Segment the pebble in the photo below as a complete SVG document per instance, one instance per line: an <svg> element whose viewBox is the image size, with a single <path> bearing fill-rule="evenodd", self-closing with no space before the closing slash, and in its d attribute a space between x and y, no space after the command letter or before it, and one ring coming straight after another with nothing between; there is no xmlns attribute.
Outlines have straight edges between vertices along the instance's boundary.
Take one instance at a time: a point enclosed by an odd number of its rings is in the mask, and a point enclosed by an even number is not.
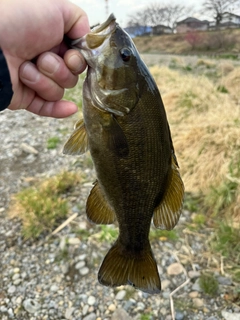
<svg viewBox="0 0 240 320"><path fill-rule="evenodd" d="M93 296L89 296L87 301L88 305L92 306L95 305L96 301L96 298Z"/></svg>
<svg viewBox="0 0 240 320"><path fill-rule="evenodd" d="M51 284L50 291L55 292L56 292L60 289L59 288L56 284L53 284L52 286Z"/></svg>
<svg viewBox="0 0 240 320"><path fill-rule="evenodd" d="M198 297L199 293L197 291L193 291L189 293L189 296L190 298L194 298Z"/></svg>
<svg viewBox="0 0 240 320"><path fill-rule="evenodd" d="M200 287L199 283L199 279L198 278L194 284L193 283L192 290L195 291L201 292L202 290Z"/></svg>
<svg viewBox="0 0 240 320"><path fill-rule="evenodd" d="M40 309L41 307L41 305L35 300L31 299L27 299L23 301L23 306L26 311L30 313L34 313Z"/></svg>
<svg viewBox="0 0 240 320"><path fill-rule="evenodd" d="M197 298L193 298L193 303L195 307L200 308L204 305L204 303L203 299Z"/></svg>
<svg viewBox="0 0 240 320"><path fill-rule="evenodd" d="M116 310L113 314L111 318L111 320L132 320L132 319L129 315L124 309L120 308Z"/></svg>
<svg viewBox="0 0 240 320"><path fill-rule="evenodd" d="M89 272L89 268L88 267L84 267L80 269L79 272L82 276L87 275Z"/></svg>
<svg viewBox="0 0 240 320"><path fill-rule="evenodd" d="M183 268L181 264L178 263L175 263L171 264L169 267L168 265L167 271L168 275L178 275L182 273L183 272Z"/></svg>
<svg viewBox="0 0 240 320"><path fill-rule="evenodd" d="M82 313L84 316L88 313L89 307L88 305L84 305L83 310L82 308Z"/></svg>
<svg viewBox="0 0 240 320"><path fill-rule="evenodd" d="M126 291L124 290L122 290L117 293L115 298L117 299L115 300L123 300L126 294Z"/></svg>
<svg viewBox="0 0 240 320"><path fill-rule="evenodd" d="M188 272L188 275L190 279L199 278L201 274L199 271L196 271L192 270Z"/></svg>
<svg viewBox="0 0 240 320"><path fill-rule="evenodd" d="M11 294L13 294L16 290L16 286L12 285L8 288L8 293Z"/></svg>
<svg viewBox="0 0 240 320"><path fill-rule="evenodd" d="M184 318L184 314L181 312L177 311L175 314L175 320L183 320Z"/></svg>
<svg viewBox="0 0 240 320"><path fill-rule="evenodd" d="M83 318L83 320L96 320L96 314L94 313L90 313L90 314Z"/></svg>
<svg viewBox="0 0 240 320"><path fill-rule="evenodd" d="M75 309L76 308L70 307L72 308L67 308L65 314L65 318L69 320L73 319L72 318L72 315Z"/></svg>
<svg viewBox="0 0 240 320"><path fill-rule="evenodd" d="M114 312L116 310L116 306L114 304L110 304L108 308L109 311Z"/></svg>
<svg viewBox="0 0 240 320"><path fill-rule="evenodd" d="M29 154L38 154L38 151L33 147L25 143L21 143L20 148L25 152Z"/></svg>
<svg viewBox="0 0 240 320"><path fill-rule="evenodd" d="M79 245L80 243L80 239L78 238L68 238L68 244L73 245Z"/></svg>
<svg viewBox="0 0 240 320"><path fill-rule="evenodd" d="M217 279L219 284L227 286L231 286L232 284L232 280L229 278L221 276L220 275Z"/></svg>
<svg viewBox="0 0 240 320"><path fill-rule="evenodd" d="M161 286L162 290L166 290L170 285L172 283L168 280L166 279L161 282Z"/></svg>
<svg viewBox="0 0 240 320"><path fill-rule="evenodd" d="M79 262L75 265L76 270L77 269L80 269L84 267L86 263L84 262L86 261L81 261Z"/></svg>
<svg viewBox="0 0 240 320"><path fill-rule="evenodd" d="M223 309L222 314L223 318L226 320L240 320L240 313L231 313L224 310Z"/></svg>

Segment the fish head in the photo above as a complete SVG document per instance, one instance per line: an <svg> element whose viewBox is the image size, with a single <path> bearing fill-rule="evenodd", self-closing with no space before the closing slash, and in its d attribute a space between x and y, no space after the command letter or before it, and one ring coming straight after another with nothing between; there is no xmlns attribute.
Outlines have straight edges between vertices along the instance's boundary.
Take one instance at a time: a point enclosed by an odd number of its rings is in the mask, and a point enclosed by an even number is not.
<svg viewBox="0 0 240 320"><path fill-rule="evenodd" d="M119 26L114 15L112 13L107 20L102 24L92 29L90 33L72 43L72 47L79 50L86 60L88 65L87 84L89 95L95 106L101 110L111 112L116 115L122 116L130 112L137 103L140 97L141 87L146 81L144 81L141 67L143 63L135 46L129 35Z"/></svg>

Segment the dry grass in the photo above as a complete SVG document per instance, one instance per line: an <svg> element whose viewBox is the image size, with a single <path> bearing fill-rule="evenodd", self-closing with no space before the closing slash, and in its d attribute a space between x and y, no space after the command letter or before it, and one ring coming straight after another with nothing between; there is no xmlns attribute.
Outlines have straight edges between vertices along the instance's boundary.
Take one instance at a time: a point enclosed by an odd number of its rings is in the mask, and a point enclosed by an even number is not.
<svg viewBox="0 0 240 320"><path fill-rule="evenodd" d="M226 77L222 79L222 83L228 90L233 97L240 103L239 93L240 89L240 67L237 67L231 71Z"/></svg>
<svg viewBox="0 0 240 320"><path fill-rule="evenodd" d="M240 108L236 101L231 98L231 95L219 92L216 85L205 77L198 77L191 75L183 75L177 72L164 67L152 67L151 71L160 89L167 112L171 128L174 145L181 169L181 173L184 181L187 192L201 193L214 199L212 194L212 190L221 190L223 199L224 206L228 196L230 200L231 211L239 212L239 204L236 198L240 191ZM224 83L231 92L237 87L236 80L240 74L240 68L231 72Z"/></svg>

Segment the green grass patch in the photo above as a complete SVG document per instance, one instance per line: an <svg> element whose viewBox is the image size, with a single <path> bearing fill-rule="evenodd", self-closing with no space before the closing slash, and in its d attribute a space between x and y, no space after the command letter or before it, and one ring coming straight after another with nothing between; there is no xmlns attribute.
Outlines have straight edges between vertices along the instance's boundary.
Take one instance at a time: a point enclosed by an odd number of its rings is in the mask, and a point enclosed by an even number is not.
<svg viewBox="0 0 240 320"><path fill-rule="evenodd" d="M199 285L201 289L202 289L204 293L210 296L216 296L218 292L219 286L218 282L214 275L209 273L204 273L200 276L199 281Z"/></svg>
<svg viewBox="0 0 240 320"><path fill-rule="evenodd" d="M219 222L215 229L215 233L211 242L211 246L213 250L217 252L222 254L223 256L236 262L236 263L240 263L240 247L239 243L240 235L240 229L235 228L225 221L221 222Z"/></svg>
<svg viewBox="0 0 240 320"><path fill-rule="evenodd" d="M149 239L152 240L169 240L174 241L178 240L178 234L176 230L169 230L171 231L166 230L152 229L150 230Z"/></svg>
<svg viewBox="0 0 240 320"><path fill-rule="evenodd" d="M60 138L58 137L52 137L48 139L47 142L47 149L55 149L60 142Z"/></svg>
<svg viewBox="0 0 240 320"><path fill-rule="evenodd" d="M119 234L117 227L108 225L102 225L100 226L101 230L99 235L99 239L102 241L104 241L111 242L116 240L118 236L118 232Z"/></svg>
<svg viewBox="0 0 240 320"><path fill-rule="evenodd" d="M229 93L229 92L225 86L221 85L220 84L217 88L217 92L218 91L222 93Z"/></svg>
<svg viewBox="0 0 240 320"><path fill-rule="evenodd" d="M56 176L49 178L21 191L15 195L14 202L9 211L10 216L16 216L22 220L23 226L22 232L24 237L28 239L31 238L38 238L43 232L50 232L59 225L60 222L67 217L68 211L68 204L66 198L64 198L65 194L69 192L80 181L80 177L76 173L68 172L64 172Z"/></svg>

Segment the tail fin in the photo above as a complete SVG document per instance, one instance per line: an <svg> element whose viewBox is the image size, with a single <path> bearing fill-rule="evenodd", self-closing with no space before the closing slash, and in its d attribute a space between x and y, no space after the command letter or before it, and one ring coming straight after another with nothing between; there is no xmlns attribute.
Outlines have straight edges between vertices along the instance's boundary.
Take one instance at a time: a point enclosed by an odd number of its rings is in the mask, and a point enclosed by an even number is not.
<svg viewBox="0 0 240 320"><path fill-rule="evenodd" d="M135 254L127 252L117 239L117 241L109 251L103 261L98 274L98 279L101 284L114 287L128 284L133 286L138 289L144 292L152 294L158 294L161 290L161 283L160 278L158 272L157 265L152 253L150 245L145 249L143 253L139 254Z"/></svg>

